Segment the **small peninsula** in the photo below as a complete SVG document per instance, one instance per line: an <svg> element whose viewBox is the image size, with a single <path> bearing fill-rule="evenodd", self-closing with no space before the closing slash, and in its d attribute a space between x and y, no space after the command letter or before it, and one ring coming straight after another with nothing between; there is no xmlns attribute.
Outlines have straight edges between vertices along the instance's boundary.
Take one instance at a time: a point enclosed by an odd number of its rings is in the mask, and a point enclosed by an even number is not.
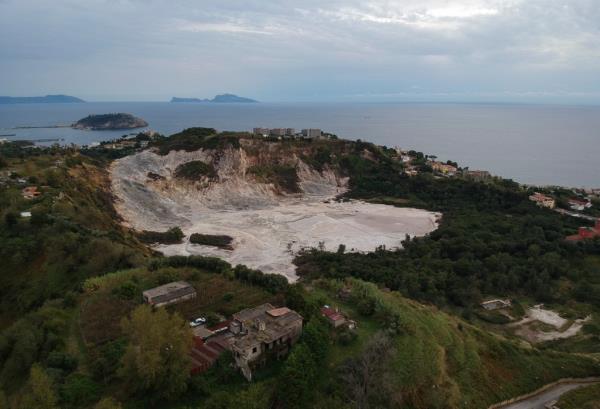
<svg viewBox="0 0 600 409"><path fill-rule="evenodd" d="M173 97L170 102L175 103L256 103L259 101L252 99L248 98L226 93L227 94L223 94L217 95L212 99L189 98L185 98Z"/></svg>
<svg viewBox="0 0 600 409"><path fill-rule="evenodd" d="M111 114L90 115L78 121L72 125L72 128L84 130L108 130L131 129L140 128L148 126L148 123L144 120L127 113L109 113Z"/></svg>
<svg viewBox="0 0 600 409"><path fill-rule="evenodd" d="M85 103L86 101L76 97L65 95L45 95L47 96L20 97L0 96L0 104L20 104L43 103Z"/></svg>

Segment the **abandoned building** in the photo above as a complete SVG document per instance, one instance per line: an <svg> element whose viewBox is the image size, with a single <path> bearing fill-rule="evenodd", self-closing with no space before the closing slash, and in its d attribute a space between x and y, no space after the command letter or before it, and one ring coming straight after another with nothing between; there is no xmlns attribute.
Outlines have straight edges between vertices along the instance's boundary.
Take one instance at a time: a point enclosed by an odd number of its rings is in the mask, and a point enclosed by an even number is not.
<svg viewBox="0 0 600 409"><path fill-rule="evenodd" d="M507 308L511 307L511 301L509 300L493 299L494 300L489 300L481 303L481 305L484 309L489 310L495 310L500 309Z"/></svg>
<svg viewBox="0 0 600 409"><path fill-rule="evenodd" d="M291 346L296 343L301 334L303 319L298 313L288 308L276 308L269 304L264 304L257 307L243 310L233 315L233 319L229 327L230 331L233 335L231 347L237 366L247 380L251 380L253 369L262 365L266 362L268 356L279 358L288 353Z"/></svg>
<svg viewBox="0 0 600 409"><path fill-rule="evenodd" d="M196 291L194 287L185 281L176 281L178 282L173 282L147 290L143 292L143 300L147 303L153 306L158 307L175 303L195 298L196 296Z"/></svg>

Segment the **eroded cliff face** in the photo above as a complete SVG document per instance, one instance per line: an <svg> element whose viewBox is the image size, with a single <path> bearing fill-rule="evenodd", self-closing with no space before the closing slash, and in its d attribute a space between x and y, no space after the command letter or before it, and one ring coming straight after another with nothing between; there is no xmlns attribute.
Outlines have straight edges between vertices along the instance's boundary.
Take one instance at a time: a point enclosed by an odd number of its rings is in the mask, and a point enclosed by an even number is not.
<svg viewBox="0 0 600 409"><path fill-rule="evenodd" d="M112 166L112 189L118 198L117 208L133 228L148 230L167 227L190 219L196 212L214 210L240 210L259 209L278 205L281 201L324 200L343 193L347 188L348 178L340 176L330 169L325 169L320 173L305 163L293 152L284 152L280 150L258 150L252 153L241 147L222 150L172 151L163 157L149 150L115 161ZM293 194L285 193L276 184L261 182L247 170L258 165L269 165L274 163L296 167L300 192ZM210 178L205 176L192 180L175 177L175 172L178 167L191 161L201 161L211 165L216 171L216 177Z"/></svg>
<svg viewBox="0 0 600 409"><path fill-rule="evenodd" d="M115 206L127 224L134 229L162 231L178 225L188 237L193 233L229 235L234 238L232 251L188 243L156 246L167 255L182 255L195 254L219 256L234 264L244 264L264 271L283 274L293 281L296 277L292 261L294 253L305 247L314 247L321 243L331 250L335 250L339 244L345 244L348 250L373 251L377 246L398 247L406 235L423 235L436 228L436 214L427 211L355 202L338 203L330 200L348 189L348 178L325 166L318 170L306 163L302 149L262 141L244 140L239 148L227 148L218 150L172 151L163 156L149 150L114 161L111 170L112 189L116 199ZM256 169L274 167L278 169L295 169L295 192L289 192L257 175ZM211 168L211 175L200 175L195 178L180 178L175 175L180 165L200 160Z"/></svg>

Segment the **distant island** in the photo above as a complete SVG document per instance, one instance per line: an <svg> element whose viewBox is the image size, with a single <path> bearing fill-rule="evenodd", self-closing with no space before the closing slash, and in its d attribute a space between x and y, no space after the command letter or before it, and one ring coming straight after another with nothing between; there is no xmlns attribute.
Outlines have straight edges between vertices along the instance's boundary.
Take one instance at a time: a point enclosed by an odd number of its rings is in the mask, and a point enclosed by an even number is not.
<svg viewBox="0 0 600 409"><path fill-rule="evenodd" d="M175 103L257 103L258 101L249 98L243 97L238 96L233 94L223 94L217 95L212 99L188 98L183 98L173 97L170 102Z"/></svg>
<svg viewBox="0 0 600 409"><path fill-rule="evenodd" d="M65 95L45 95L47 96L20 97L0 96L0 104L19 104L42 103L82 103L87 102L79 98L71 96Z"/></svg>
<svg viewBox="0 0 600 409"><path fill-rule="evenodd" d="M144 120L127 113L109 113L111 114L90 115L78 121L72 125L72 128L84 130L108 130L131 129L139 128L148 126L148 123Z"/></svg>

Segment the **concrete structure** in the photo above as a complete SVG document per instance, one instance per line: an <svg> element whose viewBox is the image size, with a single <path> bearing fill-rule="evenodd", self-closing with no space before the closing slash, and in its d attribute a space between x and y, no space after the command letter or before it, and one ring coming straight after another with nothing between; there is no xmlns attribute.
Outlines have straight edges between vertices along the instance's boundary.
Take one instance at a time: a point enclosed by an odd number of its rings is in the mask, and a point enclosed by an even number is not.
<svg viewBox="0 0 600 409"><path fill-rule="evenodd" d="M590 201L587 201L573 198L568 200L568 204L572 211L573 210L578 211L582 211L593 206Z"/></svg>
<svg viewBox="0 0 600 409"><path fill-rule="evenodd" d="M322 134L322 133L321 129L311 128L307 129L302 129L301 133L303 134L301 135L307 138L317 138L315 139L321 138Z"/></svg>
<svg viewBox="0 0 600 409"><path fill-rule="evenodd" d="M264 128L256 127L258 128L253 128L253 134L256 136L261 136L265 137L269 135L270 131L268 128Z"/></svg>
<svg viewBox="0 0 600 409"><path fill-rule="evenodd" d="M550 209L554 209L556 205L555 199L551 197L538 192L535 192L533 195L529 196L529 200L535 202L538 206L543 207L549 208Z"/></svg>
<svg viewBox="0 0 600 409"><path fill-rule="evenodd" d="M276 308L270 304L264 304L259 306L243 310L235 314L229 328L234 337L231 343L231 349L234 355L236 364L246 379L251 381L253 369L264 364L267 360L267 356L271 355L278 358L288 353L291 346L296 343L301 334L303 318L296 312L287 308Z"/></svg>
<svg viewBox="0 0 600 409"><path fill-rule="evenodd" d="M270 128L269 134L270 136L281 137L286 136L286 128L272 128L271 130Z"/></svg>
<svg viewBox="0 0 600 409"><path fill-rule="evenodd" d="M320 309L322 315L332 327L337 328L342 326L346 326L350 329L354 329L356 326L356 322L347 318L338 308L333 308L326 305Z"/></svg>
<svg viewBox="0 0 600 409"><path fill-rule="evenodd" d="M506 308L510 308L511 306L511 302L510 300L492 299L494 300L489 300L481 303L481 305L484 309L489 310L494 310Z"/></svg>
<svg viewBox="0 0 600 409"><path fill-rule="evenodd" d="M291 137L295 135L295 128L262 128L258 127L253 129L253 134L256 136L260 136L265 137L269 136L280 137Z"/></svg>
<svg viewBox="0 0 600 409"><path fill-rule="evenodd" d="M196 291L194 287L185 281L177 281L160 286L143 292L143 298L145 302L156 307L167 305L195 298L196 296Z"/></svg>
<svg viewBox="0 0 600 409"><path fill-rule="evenodd" d="M321 307L321 313L323 317L325 317L329 324L335 328L342 326L346 323L346 319L344 315L336 308L332 308L328 306Z"/></svg>
<svg viewBox="0 0 600 409"><path fill-rule="evenodd" d="M436 162L434 161L430 163L430 164L433 170L447 176L452 176L456 174L457 170L458 169L454 166L442 163L443 162Z"/></svg>
<svg viewBox="0 0 600 409"><path fill-rule="evenodd" d="M491 174L487 171L481 170L467 170L464 174L465 177L476 181L483 181L487 180L491 178Z"/></svg>

